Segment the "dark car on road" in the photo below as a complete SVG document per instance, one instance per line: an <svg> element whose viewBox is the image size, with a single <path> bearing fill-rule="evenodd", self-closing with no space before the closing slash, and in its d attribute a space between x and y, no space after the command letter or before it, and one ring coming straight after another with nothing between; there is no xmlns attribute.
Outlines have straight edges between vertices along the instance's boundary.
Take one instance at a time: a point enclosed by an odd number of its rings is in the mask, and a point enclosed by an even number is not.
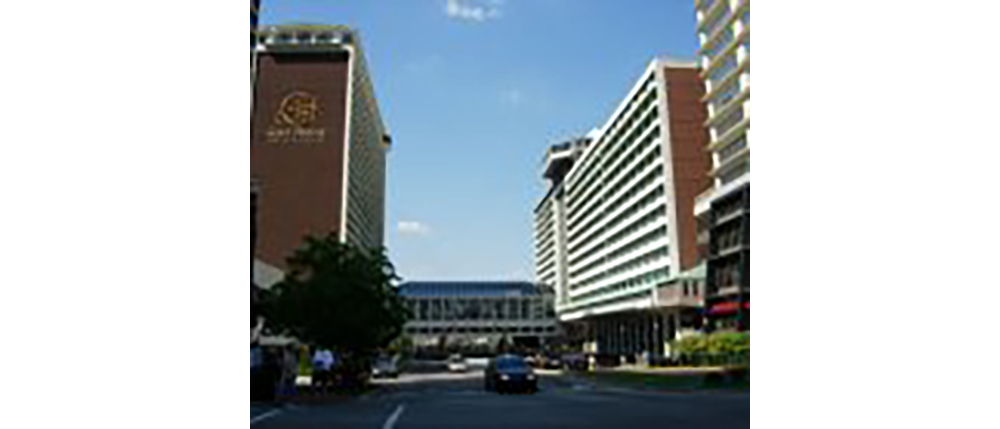
<svg viewBox="0 0 1000 429"><path fill-rule="evenodd" d="M538 391L537 375L525 359L519 356L511 355L504 355L490 361L485 373L485 387L487 391L502 393L519 392L526 392L533 393Z"/></svg>

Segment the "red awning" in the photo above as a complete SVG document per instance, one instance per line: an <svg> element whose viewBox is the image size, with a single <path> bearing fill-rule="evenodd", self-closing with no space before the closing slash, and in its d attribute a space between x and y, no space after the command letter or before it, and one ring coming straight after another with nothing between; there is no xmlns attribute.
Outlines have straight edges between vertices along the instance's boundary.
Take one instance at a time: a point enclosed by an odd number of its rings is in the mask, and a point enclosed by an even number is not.
<svg viewBox="0 0 1000 429"><path fill-rule="evenodd" d="M726 302L711 307L709 311L710 314L730 314L738 312L740 308L740 304L737 302ZM749 310L749 303L744 303L743 308Z"/></svg>
<svg viewBox="0 0 1000 429"><path fill-rule="evenodd" d="M735 302L727 302L725 303L717 304L711 308L709 312L712 314L723 314L734 313L738 311L739 307L739 303Z"/></svg>

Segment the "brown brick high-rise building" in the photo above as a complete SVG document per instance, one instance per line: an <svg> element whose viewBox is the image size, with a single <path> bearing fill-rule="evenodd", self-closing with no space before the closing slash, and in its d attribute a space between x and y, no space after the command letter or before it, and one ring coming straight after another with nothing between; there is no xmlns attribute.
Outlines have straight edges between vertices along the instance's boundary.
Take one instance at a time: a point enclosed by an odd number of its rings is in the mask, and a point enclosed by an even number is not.
<svg viewBox="0 0 1000 429"><path fill-rule="evenodd" d="M256 235L256 212L257 204L256 202L258 193L253 179L251 176L250 202L251 220L251 282L250 286L251 294L251 343L256 337L254 329L258 324L257 295L254 284L253 262L255 253ZM252 130L254 88L256 61L255 51L257 38L256 33L259 21L260 4L260 0L251 0L251 21L250 32L251 64L251 81L250 94L251 116L251 128Z"/></svg>
<svg viewBox="0 0 1000 429"><path fill-rule="evenodd" d="M251 129L251 175L258 188L257 241L254 262L255 279L260 286L267 287L280 279L285 268L285 259L299 246L306 235L324 235L336 231L342 240L368 248L382 247L384 239L386 171L386 159L391 140L382 119L357 32L342 26L274 26L258 30L256 96Z"/></svg>

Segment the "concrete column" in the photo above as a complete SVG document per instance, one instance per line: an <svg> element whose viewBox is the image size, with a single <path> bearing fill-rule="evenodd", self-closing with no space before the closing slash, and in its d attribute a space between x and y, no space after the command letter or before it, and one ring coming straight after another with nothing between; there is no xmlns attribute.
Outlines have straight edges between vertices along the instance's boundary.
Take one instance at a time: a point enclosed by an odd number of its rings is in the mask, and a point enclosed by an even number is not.
<svg viewBox="0 0 1000 429"><path fill-rule="evenodd" d="M595 331L597 340L598 353L603 353L608 347L607 338L603 321L596 322Z"/></svg>
<svg viewBox="0 0 1000 429"><path fill-rule="evenodd" d="M658 344L659 349L660 347L660 353L663 354L666 352L665 341L666 343L666 320L661 312L657 317L659 325L659 330L657 338Z"/></svg>
<svg viewBox="0 0 1000 429"><path fill-rule="evenodd" d="M641 354L644 350L646 341L645 326L645 316L641 314L637 316L634 322L636 343L633 350L633 354L637 355Z"/></svg>
<svg viewBox="0 0 1000 429"><path fill-rule="evenodd" d="M655 337L656 329L655 313L650 313L646 315L646 325L647 329L646 336L646 340L647 344L646 349L650 354L655 354L657 350Z"/></svg>
<svg viewBox="0 0 1000 429"><path fill-rule="evenodd" d="M648 313L644 315L643 323L645 328L644 333L644 343L643 351L645 352L654 353L654 348L653 334L654 332L653 327L652 314Z"/></svg>
<svg viewBox="0 0 1000 429"><path fill-rule="evenodd" d="M634 342L633 348L630 354L636 355L641 354L643 347L643 320L641 315L638 315L633 318L633 328L634 336L633 334Z"/></svg>
<svg viewBox="0 0 1000 429"><path fill-rule="evenodd" d="M623 355L628 353L631 345L631 331L630 326L627 319L622 318L620 322L621 324L620 332L622 333L622 348L619 353Z"/></svg>
<svg viewBox="0 0 1000 429"><path fill-rule="evenodd" d="M614 327L616 339L616 347L613 353L617 354L621 354L625 347L626 343L625 332L625 328L621 320L616 319L614 322Z"/></svg>
<svg viewBox="0 0 1000 429"><path fill-rule="evenodd" d="M624 346L622 352L623 355L631 353L633 346L633 338L634 330L630 319L623 319L622 323L623 325Z"/></svg>
<svg viewBox="0 0 1000 429"><path fill-rule="evenodd" d="M639 314L635 320L635 332L636 344L633 350L633 354L640 355L646 348L646 327L645 325L646 319L644 314Z"/></svg>
<svg viewBox="0 0 1000 429"><path fill-rule="evenodd" d="M652 316L653 331L652 336L653 352L657 354L662 354L662 322L659 313L654 313Z"/></svg>
<svg viewBox="0 0 1000 429"><path fill-rule="evenodd" d="M603 324L601 321L594 321L594 329L595 341L597 344L597 352L602 354L607 347L606 337Z"/></svg>
<svg viewBox="0 0 1000 429"><path fill-rule="evenodd" d="M673 316L674 320L675 331L671 335L670 341L676 340L682 328L680 311L675 311Z"/></svg>
<svg viewBox="0 0 1000 429"><path fill-rule="evenodd" d="M606 333L608 337L608 345L609 343L608 354L615 353L618 346L618 329L616 325L613 320L606 320Z"/></svg>
<svg viewBox="0 0 1000 429"><path fill-rule="evenodd" d="M617 347L615 353L619 355L623 354L627 346L627 328L622 320L619 319L615 321L617 341Z"/></svg>

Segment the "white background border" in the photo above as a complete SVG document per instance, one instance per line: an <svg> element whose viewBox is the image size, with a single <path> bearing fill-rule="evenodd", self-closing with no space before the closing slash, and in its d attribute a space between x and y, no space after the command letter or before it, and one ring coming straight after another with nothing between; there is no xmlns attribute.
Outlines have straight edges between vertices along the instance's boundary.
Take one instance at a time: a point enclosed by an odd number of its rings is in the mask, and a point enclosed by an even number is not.
<svg viewBox="0 0 1000 429"><path fill-rule="evenodd" d="M4 5L4 54L0 76L0 254L4 265L0 315L5 343L0 368L4 380L4 427L205 428L241 427L246 421L245 324L247 243L245 210L248 157L244 131L246 39L236 40L235 2L177 1L162 3L99 0L10 2ZM763 428L926 427L995 427L997 304L1000 300L995 257L996 134L996 2L828 1L783 0L759 3L758 48L758 114L757 177L763 211L760 293L755 298L760 355L758 425Z"/></svg>

